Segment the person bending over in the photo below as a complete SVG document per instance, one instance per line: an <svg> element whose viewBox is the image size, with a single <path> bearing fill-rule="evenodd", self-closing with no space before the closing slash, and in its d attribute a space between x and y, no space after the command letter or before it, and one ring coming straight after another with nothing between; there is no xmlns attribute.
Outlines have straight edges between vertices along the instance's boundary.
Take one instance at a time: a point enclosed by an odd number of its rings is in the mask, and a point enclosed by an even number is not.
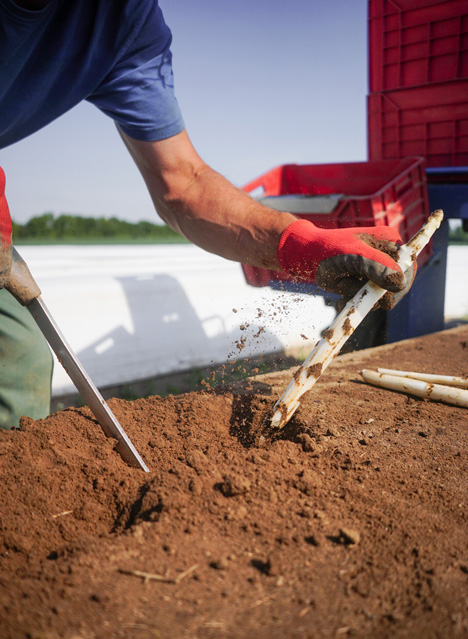
<svg viewBox="0 0 468 639"><path fill-rule="evenodd" d="M157 0L0 0L0 21L2 32L0 43L0 149L35 133L85 99L114 120L118 132L144 178L158 214L170 227L201 248L230 260L265 268L285 271L299 278L317 282L323 289L350 297L367 278L400 296L409 289L410 282L389 255L372 247L369 235L392 246L400 241L398 232L388 227L323 230L288 213L267 208L233 185L202 160L191 143L175 96L171 58L171 32L165 22ZM36 419L49 414L52 355L28 313L4 288L0 292L0 427L16 427L22 414ZM0 173L0 228L2 243L0 263L0 287L8 283L11 237L11 226L5 194L5 179Z"/></svg>

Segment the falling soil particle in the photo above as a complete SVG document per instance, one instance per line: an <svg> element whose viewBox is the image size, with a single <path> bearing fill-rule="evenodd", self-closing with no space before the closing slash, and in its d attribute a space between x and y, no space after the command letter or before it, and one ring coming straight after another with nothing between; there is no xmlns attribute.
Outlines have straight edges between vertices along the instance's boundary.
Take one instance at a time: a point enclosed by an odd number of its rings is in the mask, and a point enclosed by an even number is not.
<svg viewBox="0 0 468 639"><path fill-rule="evenodd" d="M126 465L115 449L115 441L104 436L88 408L64 410L39 421L24 418L20 430L0 431L0 638L5 639L186 639L193 636L202 639L294 639L352 637L362 639L468 637L468 614L466 606L468 523L466 492L468 434L465 409L436 402L427 402L359 383L360 369L381 367L466 376L467 326L433 335L338 357L302 402L292 420L271 439L263 435L264 420L291 379L292 372L255 377L255 393L247 391L244 382L231 387L165 398L153 397L134 401L110 400L110 406L151 471L146 473ZM364 420L371 445L359 446ZM418 435L430 425L430 437Z"/></svg>
<svg viewBox="0 0 468 639"><path fill-rule="evenodd" d="M235 342L236 347L240 353L245 347L246 345L246 337L242 336L240 339Z"/></svg>

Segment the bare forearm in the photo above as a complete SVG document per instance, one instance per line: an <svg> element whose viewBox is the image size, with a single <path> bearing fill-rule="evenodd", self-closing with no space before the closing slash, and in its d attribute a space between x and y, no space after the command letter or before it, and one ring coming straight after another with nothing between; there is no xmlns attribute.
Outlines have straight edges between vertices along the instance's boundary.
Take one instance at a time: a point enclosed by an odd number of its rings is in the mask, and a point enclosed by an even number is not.
<svg viewBox="0 0 468 639"><path fill-rule="evenodd" d="M296 218L292 215L268 209L234 186L203 162L191 149L187 151L187 139L183 139L184 155L177 159L177 145L172 154L164 153L163 163L158 155L159 146L155 146L150 143L137 143L124 137L125 142L136 162L145 180L158 213L166 223L192 242L208 251L229 259L258 266L280 269L275 252L282 232Z"/></svg>
<svg viewBox="0 0 468 639"><path fill-rule="evenodd" d="M235 187L219 174L209 167L205 165L181 197L168 198L157 207L161 215L169 224L176 225L176 230L200 247L229 259L268 268L279 268L276 255L276 250L282 231L295 219L292 215L268 209L254 200L244 192Z"/></svg>

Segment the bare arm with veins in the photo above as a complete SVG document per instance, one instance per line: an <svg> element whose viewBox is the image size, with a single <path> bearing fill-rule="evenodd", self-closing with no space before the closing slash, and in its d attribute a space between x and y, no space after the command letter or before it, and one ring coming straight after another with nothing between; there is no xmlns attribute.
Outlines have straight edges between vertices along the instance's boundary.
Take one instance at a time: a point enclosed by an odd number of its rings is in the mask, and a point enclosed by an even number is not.
<svg viewBox="0 0 468 639"><path fill-rule="evenodd" d="M297 219L292 214L275 211L258 203L243 191L234 186L201 159L190 142L188 134L184 131L174 137L155 142L144 142L135 140L121 133L123 140L136 163L146 183L158 214L172 228L201 248L231 260L278 270L281 268L277 258L277 249L282 232Z"/></svg>

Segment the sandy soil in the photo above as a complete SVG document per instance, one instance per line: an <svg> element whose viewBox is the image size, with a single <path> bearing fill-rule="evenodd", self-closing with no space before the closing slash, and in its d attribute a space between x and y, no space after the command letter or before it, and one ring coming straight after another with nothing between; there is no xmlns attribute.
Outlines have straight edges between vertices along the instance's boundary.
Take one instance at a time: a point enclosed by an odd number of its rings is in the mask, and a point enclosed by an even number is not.
<svg viewBox="0 0 468 639"><path fill-rule="evenodd" d="M106 439L87 408L64 410L41 421L24 420L20 431L0 431L1 512L0 527L0 636L4 639L129 639L372 638L468 637L467 409L422 400L364 385L358 371L379 366L468 376L468 326L425 337L339 357L324 374L287 427L274 437L262 426L293 371L254 378L234 388L134 401L110 400L111 407L150 468L150 475L127 466L115 451L113 440Z"/></svg>

